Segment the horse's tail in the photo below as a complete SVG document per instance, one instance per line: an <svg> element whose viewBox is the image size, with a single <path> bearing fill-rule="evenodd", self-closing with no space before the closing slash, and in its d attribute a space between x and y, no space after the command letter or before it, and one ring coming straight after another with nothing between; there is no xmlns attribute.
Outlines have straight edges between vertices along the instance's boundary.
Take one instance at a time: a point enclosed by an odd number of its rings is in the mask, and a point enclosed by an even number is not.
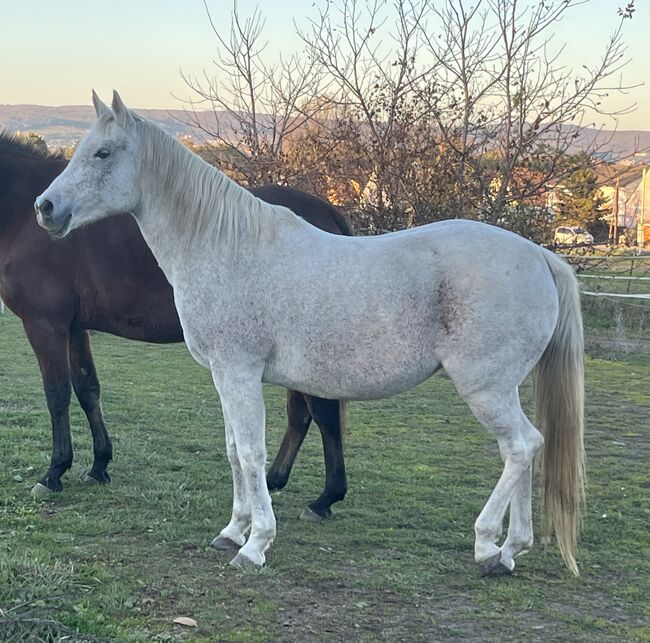
<svg viewBox="0 0 650 643"><path fill-rule="evenodd" d="M332 214L334 218L341 235L348 236L354 236L354 231L352 227L351 223L347 216L337 208L331 205L332 210Z"/></svg>
<svg viewBox="0 0 650 643"><path fill-rule="evenodd" d="M554 529L560 552L567 566L575 575L579 574L576 562L576 549L585 497L585 466L583 440L584 426L584 371L583 332L578 283L571 267L550 252L543 253L554 278L559 298L559 316L554 333L536 368L535 381L536 422L545 439L542 468L543 480L542 513L544 542L548 542Z"/></svg>

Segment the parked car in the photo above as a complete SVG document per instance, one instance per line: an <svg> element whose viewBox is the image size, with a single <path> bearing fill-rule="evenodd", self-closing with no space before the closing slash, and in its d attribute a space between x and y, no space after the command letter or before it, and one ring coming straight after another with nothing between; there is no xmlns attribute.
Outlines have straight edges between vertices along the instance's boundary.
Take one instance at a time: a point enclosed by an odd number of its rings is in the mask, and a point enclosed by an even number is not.
<svg viewBox="0 0 650 643"><path fill-rule="evenodd" d="M583 228L578 226L563 226L556 228L554 234L554 243L557 245L590 245L594 243L594 239L593 235Z"/></svg>

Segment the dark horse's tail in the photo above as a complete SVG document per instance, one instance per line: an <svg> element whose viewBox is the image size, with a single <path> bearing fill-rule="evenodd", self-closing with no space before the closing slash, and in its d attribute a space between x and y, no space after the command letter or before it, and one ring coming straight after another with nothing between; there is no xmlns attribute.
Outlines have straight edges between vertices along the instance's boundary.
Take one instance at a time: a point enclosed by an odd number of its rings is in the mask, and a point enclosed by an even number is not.
<svg viewBox="0 0 650 643"><path fill-rule="evenodd" d="M339 210L332 205L332 213L334 217L336 223L341 235L348 236L354 236L354 231L348 218Z"/></svg>

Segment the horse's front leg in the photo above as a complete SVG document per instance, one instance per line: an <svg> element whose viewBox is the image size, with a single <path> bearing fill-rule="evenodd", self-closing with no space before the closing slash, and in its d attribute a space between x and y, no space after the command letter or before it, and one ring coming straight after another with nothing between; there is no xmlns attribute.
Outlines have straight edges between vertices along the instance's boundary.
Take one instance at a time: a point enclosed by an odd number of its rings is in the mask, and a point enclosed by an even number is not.
<svg viewBox="0 0 650 643"><path fill-rule="evenodd" d="M222 404L224 419L227 456L231 467L233 490L233 507L230 522L211 543L217 550L226 550L237 549L244 545L247 533L251 526L251 513L243 477L242 469L240 465L234 434L223 403Z"/></svg>
<svg viewBox="0 0 650 643"><path fill-rule="evenodd" d="M245 513L249 509L251 529L248 539L231 562L234 567L249 568L262 567L265 561L265 553L275 537L276 523L266 482L265 471L266 452L265 443L265 412L261 380L262 368L238 369L213 369L213 378L220 396L225 419L234 445L243 483L246 510L236 513L233 506L233 516L236 520L235 526L240 532L227 531L233 521L219 534L240 544ZM233 468L233 476L237 475L237 464ZM233 485L242 486L237 480L233 479Z"/></svg>
<svg viewBox="0 0 650 643"><path fill-rule="evenodd" d="M69 358L69 333L67 328L36 320L22 322L31 346L37 358L42 376L43 386L51 419L53 446L49 469L33 488L32 492L37 495L42 495L52 491L62 491L63 487L61 477L72 466L73 452L70 429L69 409L71 394L71 382Z"/></svg>
<svg viewBox="0 0 650 643"><path fill-rule="evenodd" d="M319 521L332 517L331 505L343 499L346 495L347 487L345 464L343 452L342 435L345 407L343 402L310 396L305 396L309 410L320 430L322 439L326 472L326 483L322 494L303 511L300 517L304 520Z"/></svg>
<svg viewBox="0 0 650 643"><path fill-rule="evenodd" d="M280 490L286 486L298 452L305 438L312 420L312 416L307 405L306 396L296 391L288 390L286 407L288 420L288 426L274 461L267 473L267 486L270 491Z"/></svg>

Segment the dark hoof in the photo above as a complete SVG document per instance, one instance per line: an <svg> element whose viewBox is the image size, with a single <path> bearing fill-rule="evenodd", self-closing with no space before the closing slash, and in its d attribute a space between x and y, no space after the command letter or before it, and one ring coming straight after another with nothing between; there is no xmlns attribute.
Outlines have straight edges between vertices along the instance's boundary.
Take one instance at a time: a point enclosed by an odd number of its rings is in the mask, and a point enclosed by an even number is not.
<svg viewBox="0 0 650 643"><path fill-rule="evenodd" d="M211 543L212 547L220 551L225 551L238 550L241 546L234 541L229 538L220 535L215 537Z"/></svg>
<svg viewBox="0 0 650 643"><path fill-rule="evenodd" d="M84 483L90 485L105 485L111 483L111 478L107 472L95 473L91 470L84 475L83 480Z"/></svg>
<svg viewBox="0 0 650 643"><path fill-rule="evenodd" d="M331 518L333 514L332 513L331 509L327 508L320 513L308 506L302 512L299 517L300 520L311 522L322 522Z"/></svg>
<svg viewBox="0 0 650 643"><path fill-rule="evenodd" d="M282 489L286 486L288 479L284 477L281 477L272 473L268 473L266 478L267 486L268 491L278 491Z"/></svg>
<svg viewBox="0 0 650 643"><path fill-rule="evenodd" d="M32 490L32 494L41 496L46 495L50 492L59 492L63 491L63 485L60 479L54 479L48 474L39 480Z"/></svg>
<svg viewBox="0 0 650 643"><path fill-rule="evenodd" d="M251 572L255 572L260 571L264 566L255 562L247 556L240 551L230 562L230 566L244 571Z"/></svg>
<svg viewBox="0 0 650 643"><path fill-rule="evenodd" d="M479 563L479 572L481 577L492 576L498 576L511 574L514 568L514 564L512 568L510 568L501 561L501 554L499 553Z"/></svg>
<svg viewBox="0 0 650 643"><path fill-rule="evenodd" d="M37 482L35 486L32 488L31 493L34 498L43 498L55 492L53 490L44 485L40 482Z"/></svg>

